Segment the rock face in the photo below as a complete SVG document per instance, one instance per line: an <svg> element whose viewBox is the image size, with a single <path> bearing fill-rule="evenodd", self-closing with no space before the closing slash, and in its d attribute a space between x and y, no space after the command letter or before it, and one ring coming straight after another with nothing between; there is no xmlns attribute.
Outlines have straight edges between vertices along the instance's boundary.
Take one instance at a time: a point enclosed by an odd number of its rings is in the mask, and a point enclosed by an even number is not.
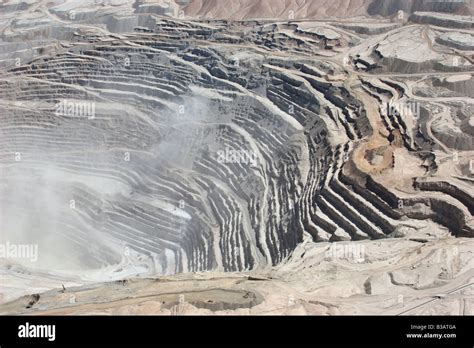
<svg viewBox="0 0 474 348"><path fill-rule="evenodd" d="M431 12L415 12L409 19L413 21L419 23L423 23L435 25L445 27L451 27L463 29L469 29L473 28L472 16L460 16L449 14L442 14Z"/></svg>
<svg viewBox="0 0 474 348"><path fill-rule="evenodd" d="M455 48L462 50L474 50L474 44L473 46L474 39L472 35L463 33L448 32L436 38L438 42L447 46Z"/></svg>
<svg viewBox="0 0 474 348"><path fill-rule="evenodd" d="M433 66L434 62L442 59L441 55L431 49L428 42L423 36L421 28L416 28L411 30L401 31L387 37L387 39L380 43L374 52L384 60L384 65L389 66L390 70L405 73L413 73L426 70Z"/></svg>
<svg viewBox="0 0 474 348"><path fill-rule="evenodd" d="M337 14L323 2L260 2L258 8L245 7L245 1L228 1L229 19L196 20L214 10L214 18L222 18L223 4L209 1L138 3L124 2L79 4L70 2L10 4L1 7L0 78L0 213L1 243L36 244L40 253L33 268L76 283L122 279L135 275L171 275L192 272L268 272L276 268L287 271L301 266L294 254L305 245L343 242L352 247L394 238L419 241L474 237L473 182L474 178L472 100L467 92L472 84L472 60L468 52L448 51L433 38L449 35L440 29L392 19L368 20L375 30L362 31L350 22L293 21L230 21L264 13L271 19L292 8L311 17L318 3L331 17ZM249 295L230 287L194 298L194 307L212 311L238 310L259 305L263 301L260 292L249 289ZM341 292L341 296L381 294L395 282L414 285L416 275L401 273L369 276ZM381 13L398 9L394 2L379 9L365 1L349 2L344 16L362 15L370 8ZM349 262L358 263L363 256L341 249ZM206 306L208 296L231 297ZM6 263L11 276L23 271ZM165 312L176 306L173 299L167 308L158 307ZM422 278L420 288L431 282ZM12 260L26 268L24 260Z"/></svg>
<svg viewBox="0 0 474 348"><path fill-rule="evenodd" d="M193 0L183 5L183 11L187 16L204 18L245 20L266 18L277 19L307 19L328 18L332 17L343 18L362 16L395 16L400 10L410 14L416 11L422 11L448 13L455 13L461 15L471 15L474 10L472 3L465 1L451 1L436 2L425 0L408 0L404 1L390 0L317 0L306 1L292 0L261 0L257 1L249 0L230 0L226 1L212 0Z"/></svg>

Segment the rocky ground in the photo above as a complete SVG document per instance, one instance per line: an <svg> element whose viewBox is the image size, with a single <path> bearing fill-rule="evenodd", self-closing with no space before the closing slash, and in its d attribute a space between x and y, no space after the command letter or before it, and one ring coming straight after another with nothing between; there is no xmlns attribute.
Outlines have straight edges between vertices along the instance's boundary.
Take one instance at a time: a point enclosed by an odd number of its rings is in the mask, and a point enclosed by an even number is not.
<svg viewBox="0 0 474 348"><path fill-rule="evenodd" d="M255 9L245 2L227 1L228 16L207 1L137 2L133 1L10 1L0 6L0 243L37 245L38 258L0 257L1 314L14 314L473 314L474 188L473 46L472 6L460 3L440 9L409 2L398 8L390 2L346 1L339 12L322 1L277 2L272 7L264 0Z"/></svg>
<svg viewBox="0 0 474 348"><path fill-rule="evenodd" d="M431 315L436 314L459 315L472 315L474 311L474 276L473 241L469 239L445 237L424 243L405 239L387 239L377 242L358 242L358 258L343 253L355 245L348 243L313 243L310 239L299 245L288 261L269 272L243 272L233 273L203 272L165 277L133 278L104 283L91 283L80 286L48 278L49 287L56 289L36 294L31 294L0 306L1 314L70 315L126 315L178 315L273 314L301 315L305 314L334 315L378 314L383 315ZM35 283L40 281L37 276Z"/></svg>

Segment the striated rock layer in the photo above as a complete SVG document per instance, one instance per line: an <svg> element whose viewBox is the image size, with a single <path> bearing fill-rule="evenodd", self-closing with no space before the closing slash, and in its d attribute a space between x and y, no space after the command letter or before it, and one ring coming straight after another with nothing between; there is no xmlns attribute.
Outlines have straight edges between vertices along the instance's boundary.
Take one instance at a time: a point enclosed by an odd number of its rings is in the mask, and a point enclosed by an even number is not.
<svg viewBox="0 0 474 348"><path fill-rule="evenodd" d="M467 92L472 80L472 59L468 52L446 49L443 28L408 22L372 21L373 30L363 30L347 21L342 26L332 22L200 21L183 18L180 5L197 12L210 5L194 3L186 5L118 3L114 6L80 6L73 2L6 6L1 18L0 67L0 170L1 243L35 243L39 250L37 264L13 258L3 265L8 300L19 295L14 275L33 265L38 277L76 284L125 278L137 274L168 275L192 272L269 272L273 269L298 269L295 253L303 244L342 243L354 248L381 240L398 238L416 243L474 237L472 96ZM233 298L209 307L201 298L193 301L208 310L232 310L260 304L262 297L256 292L246 301L236 289L216 289L212 296ZM385 275L367 280L368 296L387 288Z"/></svg>

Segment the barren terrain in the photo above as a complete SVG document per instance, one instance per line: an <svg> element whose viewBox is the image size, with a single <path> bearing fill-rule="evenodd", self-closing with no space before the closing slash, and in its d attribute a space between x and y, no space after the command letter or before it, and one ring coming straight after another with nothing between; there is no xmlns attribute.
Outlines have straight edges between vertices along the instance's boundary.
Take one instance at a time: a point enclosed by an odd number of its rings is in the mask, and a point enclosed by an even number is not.
<svg viewBox="0 0 474 348"><path fill-rule="evenodd" d="M125 0L65 1L5 1L0 8L0 243L5 249L0 258L0 314L395 314L474 314L474 203L473 6L468 3L429 3L422 1L289 1L211 0L138 2ZM12 254L21 245L37 245L37 258Z"/></svg>

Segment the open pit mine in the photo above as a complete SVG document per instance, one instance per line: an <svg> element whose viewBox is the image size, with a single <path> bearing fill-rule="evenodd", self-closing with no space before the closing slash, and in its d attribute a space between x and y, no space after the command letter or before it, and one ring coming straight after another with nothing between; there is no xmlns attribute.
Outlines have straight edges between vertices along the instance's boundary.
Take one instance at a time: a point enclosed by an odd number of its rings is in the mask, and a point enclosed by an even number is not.
<svg viewBox="0 0 474 348"><path fill-rule="evenodd" d="M473 4L461 1L327 0L180 0L158 1L107 0L6 0L0 6L0 314L398 314L474 314L474 35Z"/></svg>

